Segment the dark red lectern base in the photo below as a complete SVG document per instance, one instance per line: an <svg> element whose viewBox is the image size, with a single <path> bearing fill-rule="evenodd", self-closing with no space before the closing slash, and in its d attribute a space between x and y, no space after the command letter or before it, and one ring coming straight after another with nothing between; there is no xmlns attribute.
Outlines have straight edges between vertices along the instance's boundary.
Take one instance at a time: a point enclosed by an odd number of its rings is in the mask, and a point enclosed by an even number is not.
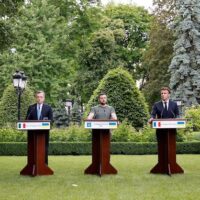
<svg viewBox="0 0 200 200"><path fill-rule="evenodd" d="M183 169L176 163L176 129L157 129L156 135L157 133L158 149L158 163L150 172L152 173L167 174L169 175L179 173L184 173Z"/></svg>
<svg viewBox="0 0 200 200"><path fill-rule="evenodd" d="M53 172L45 163L45 134L48 134L49 130L30 130L32 131L28 131L28 162L24 169L19 173L22 175L28 175L32 176L43 175L52 175L53 173Z"/></svg>
<svg viewBox="0 0 200 200"><path fill-rule="evenodd" d="M110 135L110 130L106 129L95 129L93 130L92 131L92 164L85 170L85 174L89 174L98 175L100 176L104 174L117 174L117 170L110 164L110 139L111 133Z"/></svg>

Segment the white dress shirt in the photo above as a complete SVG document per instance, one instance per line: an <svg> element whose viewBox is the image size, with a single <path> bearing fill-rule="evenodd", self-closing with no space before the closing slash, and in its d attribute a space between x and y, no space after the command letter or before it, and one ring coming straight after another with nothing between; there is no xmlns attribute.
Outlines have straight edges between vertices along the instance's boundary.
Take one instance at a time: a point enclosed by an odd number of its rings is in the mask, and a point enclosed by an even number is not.
<svg viewBox="0 0 200 200"><path fill-rule="evenodd" d="M167 103L167 111L169 107L169 98L167 101L164 101L162 100L163 105L163 109L165 106L165 102Z"/></svg>

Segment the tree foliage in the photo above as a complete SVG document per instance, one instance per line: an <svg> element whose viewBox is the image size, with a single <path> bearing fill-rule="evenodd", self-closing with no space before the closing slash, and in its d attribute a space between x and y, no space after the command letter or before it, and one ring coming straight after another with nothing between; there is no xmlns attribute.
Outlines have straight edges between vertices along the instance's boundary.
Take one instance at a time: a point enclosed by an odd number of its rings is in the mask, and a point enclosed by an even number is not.
<svg viewBox="0 0 200 200"><path fill-rule="evenodd" d="M174 24L174 27L176 31L177 39L174 44L174 54L173 58L169 67L170 73L171 74L170 85L172 89L172 98L182 100L185 106L191 106L192 104L196 105L200 103L200 28L199 30L200 22L200 0L189 0L184 2L179 0L176 4L178 12L178 17Z"/></svg>
<svg viewBox="0 0 200 200"><path fill-rule="evenodd" d="M155 6L153 19L151 25L150 29L148 46L146 50L143 55L141 68L139 68L141 76L141 84L140 86L145 96L150 107L152 106L154 102L160 100L160 88L163 86L168 86L169 84L170 74L168 68L170 64L173 52L173 44L175 39L173 30L170 27L171 23L175 18L175 1L173 0L168 1L154 0L154 6Z"/></svg>
<svg viewBox="0 0 200 200"><path fill-rule="evenodd" d="M75 83L74 89L75 87L76 89L75 93L80 94L84 102L87 102L92 93L93 90L97 87L98 83L105 75L110 69L116 68L119 66L123 66L135 75L136 67L139 62L146 43L147 37L148 28L150 19L150 15L142 8L134 6L128 5L129 6L123 5L116 6L112 4L105 8L104 12L105 14L97 19L95 20L100 24L98 29L89 35L88 45L83 50L81 56L80 62L80 66Z"/></svg>
<svg viewBox="0 0 200 200"><path fill-rule="evenodd" d="M22 4L23 4L24 0L1 0L0 3L0 52L9 47L9 45L11 45L15 38L13 34L12 33L12 25L13 24L9 23L11 17L16 17L18 13L18 10Z"/></svg>
<svg viewBox="0 0 200 200"><path fill-rule="evenodd" d="M136 86L135 82L129 72L122 68L115 68L117 69L110 70L106 75L100 82L98 87L97 88L94 92L89 101L87 106L86 113L88 113L92 106L98 104L98 97L99 93L103 91L104 93L105 91L108 96L108 104L114 107L119 120L122 121L126 119L133 127L137 128L141 128L147 122L148 116L148 109L147 105L143 96Z"/></svg>
<svg viewBox="0 0 200 200"><path fill-rule="evenodd" d="M5 125L8 123L13 123L17 122L18 118L18 112L17 105L18 99L17 94L13 85L9 85L5 90L1 99L0 104L0 124L4 126ZM28 106L34 102L34 96L32 90L28 87L26 87L26 89L23 93L21 97L21 119L25 119L27 113L28 107Z"/></svg>
<svg viewBox="0 0 200 200"><path fill-rule="evenodd" d="M59 101L56 106L53 110L53 117L54 125L59 128L63 128L69 126L70 121L69 116L67 113L65 106L65 103L60 101Z"/></svg>
<svg viewBox="0 0 200 200"><path fill-rule="evenodd" d="M32 87L36 89L43 89L46 93L47 101L55 104L56 101L65 97L67 92L67 86L74 72L76 65L75 61L66 55L70 50L66 45L70 43L67 36L68 32L68 29L65 18L60 15L60 10L54 6L49 4L46 0L41 1L37 0L20 8L20 16L16 18L12 28L16 39L15 43L11 46L16 50L14 52L8 51L1 55L0 60L1 67L0 70L0 75L1 82L0 93L2 93L5 86L9 84L10 75L17 69L23 70L29 78L29 81Z"/></svg>
<svg viewBox="0 0 200 200"><path fill-rule="evenodd" d="M150 38L149 45L146 52L144 53L143 58L142 68L141 70L143 74L142 80L147 82L143 82L142 89L146 99L151 107L152 106L154 102L158 101L160 98L160 88L163 86L168 86L169 84L170 75L168 71L168 67L170 63L172 57L173 47L174 38L173 33L166 25L162 24L161 24L155 19L152 23L150 34Z"/></svg>
<svg viewBox="0 0 200 200"><path fill-rule="evenodd" d="M29 82L33 89L41 89L45 91L47 102L55 106L59 99L63 101L70 97L81 97L82 101L86 103L99 82L109 70L121 66L125 67L136 77L137 67L140 62L141 56L145 48L149 26L150 16L145 9L131 5L110 5L106 7L102 7L98 5L93 6L90 1L84 0L79 1L69 0L32 0L31 3L23 4L17 4L16 15L10 15L3 26L10 35L4 35L5 31L1 34L3 50L0 55L0 96L2 96L5 87L11 83L11 75L17 69L23 70L28 77ZM18 2L12 0L8 2ZM4 46L3 41L7 41Z"/></svg>

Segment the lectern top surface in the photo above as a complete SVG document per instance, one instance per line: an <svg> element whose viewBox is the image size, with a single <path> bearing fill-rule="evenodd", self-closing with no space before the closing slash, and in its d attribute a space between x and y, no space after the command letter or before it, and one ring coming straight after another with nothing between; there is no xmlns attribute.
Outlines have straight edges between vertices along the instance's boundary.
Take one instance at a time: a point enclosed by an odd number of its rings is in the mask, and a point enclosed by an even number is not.
<svg viewBox="0 0 200 200"><path fill-rule="evenodd" d="M117 128L118 124L118 121L116 120L86 120L85 123L85 128L88 129L113 129Z"/></svg>
<svg viewBox="0 0 200 200"><path fill-rule="evenodd" d="M17 129L20 130L49 130L50 128L50 121L41 121L37 120L39 121L35 120L37 121L22 121L17 123Z"/></svg>
<svg viewBox="0 0 200 200"><path fill-rule="evenodd" d="M99 122L108 121L114 121L118 122L118 120L108 119L86 119L83 121L95 121Z"/></svg>
<svg viewBox="0 0 200 200"><path fill-rule="evenodd" d="M181 121L179 120L184 121L182 120L187 121L187 119L183 118L162 118L160 119L153 119L153 121Z"/></svg>
<svg viewBox="0 0 200 200"><path fill-rule="evenodd" d="M157 120L153 120L152 123L152 128L159 129L169 129L186 128L186 120L184 119L163 119L165 120L161 119L162 120L158 119Z"/></svg>

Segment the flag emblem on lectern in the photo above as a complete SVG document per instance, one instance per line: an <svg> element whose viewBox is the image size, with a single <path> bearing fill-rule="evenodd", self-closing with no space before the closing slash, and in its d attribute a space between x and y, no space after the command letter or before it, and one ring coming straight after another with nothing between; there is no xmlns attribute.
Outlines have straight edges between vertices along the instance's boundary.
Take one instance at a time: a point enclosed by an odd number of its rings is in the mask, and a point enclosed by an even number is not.
<svg viewBox="0 0 200 200"><path fill-rule="evenodd" d="M87 127L91 127L91 123L87 123Z"/></svg>
<svg viewBox="0 0 200 200"><path fill-rule="evenodd" d="M161 122L160 121L156 121L155 123L154 121L153 127L161 127Z"/></svg>
<svg viewBox="0 0 200 200"><path fill-rule="evenodd" d="M18 126L18 128L21 128L21 123L19 123Z"/></svg>

